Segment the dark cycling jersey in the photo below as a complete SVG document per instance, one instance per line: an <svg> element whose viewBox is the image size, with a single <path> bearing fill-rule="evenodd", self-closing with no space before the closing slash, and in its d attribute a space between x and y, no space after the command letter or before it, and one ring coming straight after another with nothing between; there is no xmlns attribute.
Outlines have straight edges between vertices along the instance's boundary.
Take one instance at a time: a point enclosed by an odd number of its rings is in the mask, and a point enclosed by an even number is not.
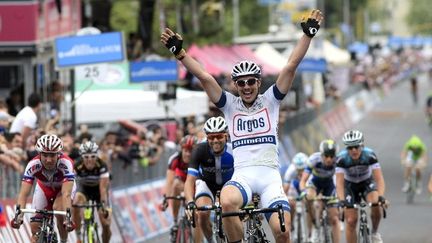
<svg viewBox="0 0 432 243"><path fill-rule="evenodd" d="M188 168L187 173L196 177L206 182L207 185L212 192L214 192L221 189L224 184L229 180L230 180L234 171L234 159L232 155L232 146L228 142L225 146L224 151L221 155L217 156L214 155L208 143L204 142L197 145L192 154L191 161Z"/></svg>
<svg viewBox="0 0 432 243"><path fill-rule="evenodd" d="M88 170L84 165L84 163L82 159L80 159L75 163L74 167L77 178L78 185L80 186L91 187L95 187L99 186L99 182L100 178L109 178L109 174L107 166L100 158L97 158L96 164L94 168L92 170Z"/></svg>
<svg viewBox="0 0 432 243"><path fill-rule="evenodd" d="M170 156L170 157L168 160L168 169L173 171L175 172L175 176L180 179L184 182L186 181L188 165L188 163L185 163L182 158L182 154L181 152L177 152Z"/></svg>
<svg viewBox="0 0 432 243"><path fill-rule="evenodd" d="M339 153L337 157L336 173L340 173L340 172L344 173L345 180L350 182L357 183L364 181L372 177L372 169L380 168L377 157L371 148L363 147L360 157L356 162L349 155L347 150L344 150Z"/></svg>

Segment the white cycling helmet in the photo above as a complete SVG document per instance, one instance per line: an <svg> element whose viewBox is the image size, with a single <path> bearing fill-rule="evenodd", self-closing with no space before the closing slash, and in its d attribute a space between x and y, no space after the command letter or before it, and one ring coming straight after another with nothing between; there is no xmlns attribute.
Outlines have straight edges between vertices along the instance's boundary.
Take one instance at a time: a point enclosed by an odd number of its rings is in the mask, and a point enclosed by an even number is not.
<svg viewBox="0 0 432 243"><path fill-rule="evenodd" d="M47 134L42 136L37 140L35 148L37 152L42 153L58 153L62 151L63 147L63 143L59 137L53 134Z"/></svg>
<svg viewBox="0 0 432 243"><path fill-rule="evenodd" d="M307 159L308 161L308 156L305 154L301 152L299 153L298 153L293 157L292 162L297 170L304 169L306 167Z"/></svg>
<svg viewBox="0 0 432 243"><path fill-rule="evenodd" d="M351 130L349 131L348 131L344 134L342 139L345 146L359 146L363 145L364 139L363 135L360 131L356 130Z"/></svg>
<svg viewBox="0 0 432 243"><path fill-rule="evenodd" d="M95 142L89 141L86 142L81 144L79 150L79 152L81 155L86 154L92 154L97 153L97 152L99 148L98 146Z"/></svg>
<svg viewBox="0 0 432 243"><path fill-rule="evenodd" d="M259 78L261 77L261 68L255 63L251 61L244 60L235 64L233 68L231 73L231 77L234 81L238 79L239 77L251 75L256 77Z"/></svg>
<svg viewBox="0 0 432 243"><path fill-rule="evenodd" d="M226 132L227 128L227 125L225 120L223 117L219 116L220 117L212 117L207 120L204 126L204 129L205 133L217 133Z"/></svg>

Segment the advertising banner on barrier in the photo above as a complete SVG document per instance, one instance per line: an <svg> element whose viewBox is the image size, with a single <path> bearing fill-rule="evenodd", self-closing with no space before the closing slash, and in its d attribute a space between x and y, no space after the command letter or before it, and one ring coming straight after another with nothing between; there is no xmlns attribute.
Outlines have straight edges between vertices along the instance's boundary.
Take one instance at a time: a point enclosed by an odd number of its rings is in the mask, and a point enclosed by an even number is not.
<svg viewBox="0 0 432 243"><path fill-rule="evenodd" d="M162 201L162 189L164 185L164 180L158 180L152 182L123 189L115 190L112 197L114 209L114 213L117 219L119 227L123 235L124 242L130 243L135 242L142 242L164 233L168 231L171 223L173 219L169 210L163 211L158 210L158 206Z"/></svg>

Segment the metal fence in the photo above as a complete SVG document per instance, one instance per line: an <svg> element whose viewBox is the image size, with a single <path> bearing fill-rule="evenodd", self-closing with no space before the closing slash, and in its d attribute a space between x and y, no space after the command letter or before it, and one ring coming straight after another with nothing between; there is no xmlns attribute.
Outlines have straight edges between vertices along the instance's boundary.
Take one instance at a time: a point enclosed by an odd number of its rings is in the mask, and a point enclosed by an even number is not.
<svg viewBox="0 0 432 243"><path fill-rule="evenodd" d="M14 198L17 196L19 189L21 181L21 175L17 172L11 168L2 164L0 164L0 197L1 199L8 198Z"/></svg>

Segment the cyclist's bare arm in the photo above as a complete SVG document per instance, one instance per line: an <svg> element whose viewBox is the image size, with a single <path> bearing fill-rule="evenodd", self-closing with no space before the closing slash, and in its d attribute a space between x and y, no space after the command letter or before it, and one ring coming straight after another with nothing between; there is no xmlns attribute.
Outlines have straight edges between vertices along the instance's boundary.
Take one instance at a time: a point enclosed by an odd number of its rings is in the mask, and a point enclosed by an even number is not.
<svg viewBox="0 0 432 243"><path fill-rule="evenodd" d="M106 178L100 178L99 183L100 197L100 201L103 202L107 203L108 195L108 191L109 179L108 177Z"/></svg>
<svg viewBox="0 0 432 243"><path fill-rule="evenodd" d="M72 208L72 205L71 196L74 183L74 181L66 181L62 183L62 190L61 188L62 196L62 202L63 210L67 209L68 208Z"/></svg>
<svg viewBox="0 0 432 243"><path fill-rule="evenodd" d="M172 192L174 177L175 179L175 172L172 170L168 169L166 173L166 181L164 189L164 194L167 196L172 196L173 192Z"/></svg>
<svg viewBox="0 0 432 243"><path fill-rule="evenodd" d="M344 200L345 198L344 177L344 173L342 172L337 172L336 175L336 190L337 196L339 200Z"/></svg>
<svg viewBox="0 0 432 243"><path fill-rule="evenodd" d="M222 89L217 82L214 77L204 70L204 69L201 64L198 63L195 59L191 57L186 53L186 55L181 61L186 68L190 72L196 77L199 79L202 85L208 96L213 103L217 103L219 100L222 94Z"/></svg>
<svg viewBox="0 0 432 243"><path fill-rule="evenodd" d="M214 77L213 77L206 71L204 69L199 63L185 52L183 58L180 60L187 69L190 72L199 79L204 89L213 103L217 103L220 98L222 93L222 89L217 82ZM166 45L170 37L176 37L176 39L182 40L182 38L179 34L174 32L170 28L166 28L164 32L162 33L161 38L161 42Z"/></svg>
<svg viewBox="0 0 432 243"><path fill-rule="evenodd" d="M308 179L310 174L308 172L305 171L302 173L302 177L301 178L299 188L300 186L300 190L304 190L306 187L306 183Z"/></svg>
<svg viewBox="0 0 432 243"><path fill-rule="evenodd" d="M276 84L277 87L282 94L287 94L292 84L295 74L297 68L300 63L304 57L309 47L312 38L307 36L304 33L303 35L296 45L289 58L286 65L283 68L277 79ZM316 20L321 23L323 16L319 10L313 10L308 17Z"/></svg>
<svg viewBox="0 0 432 243"><path fill-rule="evenodd" d="M428 184L428 189L431 194L432 194L432 174L431 174Z"/></svg>
<svg viewBox="0 0 432 243"><path fill-rule="evenodd" d="M288 194L290 187L290 183L284 182L283 185L283 189L286 195L287 194Z"/></svg>
<svg viewBox="0 0 432 243"><path fill-rule="evenodd" d="M383 171L379 168L376 168L372 170L372 174L377 186L377 190L379 195L382 196L385 194L385 183L384 178L382 172Z"/></svg>
<svg viewBox="0 0 432 243"><path fill-rule="evenodd" d="M18 196L17 201L17 205L19 205L22 207L20 208L25 208L27 198L32 189L33 184L28 183L23 181L21 184L21 188L19 193Z"/></svg>
<svg viewBox="0 0 432 243"><path fill-rule="evenodd" d="M196 177L192 175L187 175L187 178L185 184L184 191L186 202L189 202L194 200L195 191L195 187Z"/></svg>

